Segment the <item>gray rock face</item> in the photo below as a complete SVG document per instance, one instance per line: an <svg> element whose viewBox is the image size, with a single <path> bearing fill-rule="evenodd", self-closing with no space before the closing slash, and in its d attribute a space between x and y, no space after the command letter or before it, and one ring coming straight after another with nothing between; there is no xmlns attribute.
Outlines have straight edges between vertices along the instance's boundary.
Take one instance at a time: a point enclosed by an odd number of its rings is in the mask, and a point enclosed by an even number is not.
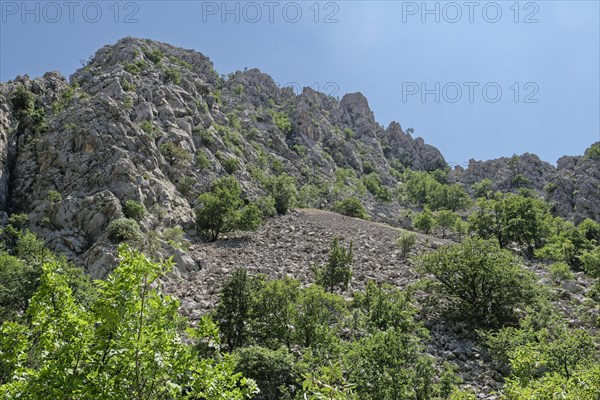
<svg viewBox="0 0 600 400"><path fill-rule="evenodd" d="M493 181L493 189L505 192L517 191L522 187L533 189L550 202L556 214L579 223L586 218L600 220L600 160L585 155L576 157L566 156L559 159L556 167L539 159L536 155L527 153L519 156L486 161L480 161L470 160L467 168L456 167L450 174L451 179L464 184L470 190L473 184L487 178Z"/></svg>
<svg viewBox="0 0 600 400"><path fill-rule="evenodd" d="M28 212L32 228L52 248L85 265L94 277L104 276L110 269L109 263L114 261L115 245L108 240L107 228L111 221L124 216L123 206L130 199L143 204L148 211L139 225L145 235L178 225L183 227L188 237L194 237L194 201L216 177L226 173L221 161L227 158L237 158L239 167L235 174L250 199L264 192L251 173L257 168L268 169L276 161L301 184L311 181L331 179L338 168L352 168L360 178L368 162L380 175L383 183L393 186L398 182L388 173L396 157L405 157L408 165L418 169L430 169L446 164L437 150L403 132L398 124L386 129L377 124L365 97L361 93L348 94L340 101L307 88L298 96L289 88L279 88L269 76L255 69L219 77L208 58L199 53L148 40L125 38L115 44L101 48L87 66L74 73L69 82L55 71L33 80L24 76L0 85L0 210L10 212ZM47 127L40 129L18 125L10 98L20 85L34 93L36 108L42 110ZM173 142L189 154L192 162L180 162L162 156L160 148L166 142ZM183 271L193 270L196 261L163 246L161 255L174 254ZM363 200L369 210L382 209L368 192ZM194 183L191 190L180 187L182 177L191 178ZM210 161L208 168L196 166L196 158L201 155ZM292 129L284 127L286 118Z"/></svg>

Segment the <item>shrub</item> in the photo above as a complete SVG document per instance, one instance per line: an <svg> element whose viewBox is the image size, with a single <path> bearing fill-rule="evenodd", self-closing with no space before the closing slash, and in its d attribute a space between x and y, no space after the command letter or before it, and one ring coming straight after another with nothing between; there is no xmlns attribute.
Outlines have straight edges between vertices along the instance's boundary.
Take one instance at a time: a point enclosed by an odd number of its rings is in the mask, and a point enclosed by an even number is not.
<svg viewBox="0 0 600 400"><path fill-rule="evenodd" d="M139 239L141 236L141 232L138 224L136 220L127 218L121 218L113 220L109 223L108 228L108 237L114 242L130 241Z"/></svg>
<svg viewBox="0 0 600 400"><path fill-rule="evenodd" d="M216 180L212 183L210 192L204 193L199 196L198 201L200 205L196 210L196 227L200 235L204 240L211 241L216 241L219 234L233 231L238 229L243 230L255 230L259 223L256 218L260 216L260 211L255 205L251 205L244 207L244 202L241 198L242 190L237 180L232 176L227 176Z"/></svg>
<svg viewBox="0 0 600 400"><path fill-rule="evenodd" d="M237 158L233 157L227 157L223 159L222 158L221 163L224 169L228 174L232 174L238 170L239 166L239 162Z"/></svg>
<svg viewBox="0 0 600 400"><path fill-rule="evenodd" d="M292 129L292 125L290 120L287 114L283 111L277 112L270 110L273 120L274 124L278 127L281 132L286 136L291 133Z"/></svg>
<svg viewBox="0 0 600 400"><path fill-rule="evenodd" d="M447 230L454 230L458 221L460 220L460 216L455 212L447 210L441 210L435 213L435 221L436 225L442 229L442 237L445 238Z"/></svg>
<svg viewBox="0 0 600 400"><path fill-rule="evenodd" d="M562 262L557 262L559 263L554 263L550 265L549 269L550 277L553 281L557 283L566 280L574 279L574 275L570 268L567 264Z"/></svg>
<svg viewBox="0 0 600 400"><path fill-rule="evenodd" d="M259 346L251 346L236 350L235 354L237 361L236 371L241 373L246 377L255 380L260 390L260 399L281 399L286 388L295 384L296 374L294 370L295 362L294 356L284 347L277 350L273 350Z"/></svg>
<svg viewBox="0 0 600 400"><path fill-rule="evenodd" d="M343 132L346 139L349 140L353 138L354 137L354 133L351 128L345 128Z"/></svg>
<svg viewBox="0 0 600 400"><path fill-rule="evenodd" d="M461 319L486 326L499 326L516 320L516 309L531 304L536 291L532 275L521 267L510 251L500 249L496 241L477 238L468 238L460 244L444 246L433 252L420 257L420 271L424 274L432 276L434 280L433 290L440 294L448 306L458 311Z"/></svg>
<svg viewBox="0 0 600 400"><path fill-rule="evenodd" d="M173 142L167 141L159 146L159 150L165 159L170 165L180 167L184 167L190 164L192 157L189 152Z"/></svg>
<svg viewBox="0 0 600 400"><path fill-rule="evenodd" d="M165 78L166 82L170 82L178 85L179 84L181 83L181 76L179 71L174 68L168 68L165 72Z"/></svg>
<svg viewBox="0 0 600 400"><path fill-rule="evenodd" d="M196 165L200 171L203 171L207 169L211 166L211 163L208 157L204 151L201 151L197 154L196 159Z"/></svg>
<svg viewBox="0 0 600 400"><path fill-rule="evenodd" d="M145 216L146 212L144 205L136 201L132 200L127 200L123 211L126 217L134 220L139 221Z"/></svg>
<svg viewBox="0 0 600 400"><path fill-rule="evenodd" d="M396 240L396 244L400 247L401 251L403 257L406 257L410 252L416 243L417 239L417 235L414 233L404 233Z"/></svg>
<svg viewBox="0 0 600 400"><path fill-rule="evenodd" d="M334 204L333 209L334 211L343 215L364 219L368 219L369 217L362 203L358 198L354 197L349 197L345 199Z"/></svg>
<svg viewBox="0 0 600 400"><path fill-rule="evenodd" d="M60 192L53 190L49 190L47 193L47 200L53 203L57 203L61 201L62 201L62 196L60 193Z"/></svg>
<svg viewBox="0 0 600 400"><path fill-rule="evenodd" d="M492 196L493 192L492 187L493 182L490 179L486 178L472 185L473 193L475 198L480 198L482 197L488 199Z"/></svg>
<svg viewBox="0 0 600 400"><path fill-rule="evenodd" d="M153 123L149 121L144 121L141 126L141 128L146 134L151 135L154 133L154 128L155 130Z"/></svg>
<svg viewBox="0 0 600 400"><path fill-rule="evenodd" d="M147 68L147 65L145 61L141 60L137 60L136 62L132 63L125 64L124 69L128 72L134 75L138 75Z"/></svg>
<svg viewBox="0 0 600 400"><path fill-rule="evenodd" d="M586 150L585 155L584 157L587 159L591 159L600 160L600 142L597 142L591 146Z"/></svg>
<svg viewBox="0 0 600 400"><path fill-rule="evenodd" d="M160 63L164 55L163 54L160 50L149 50L145 49L143 52L145 57L155 64L156 64Z"/></svg>
<svg viewBox="0 0 600 400"><path fill-rule="evenodd" d="M275 201L275 207L278 214L286 214L290 208L294 206L296 202L297 191L296 186L295 179L287 174L283 173L280 175L269 177L265 186L270 195Z"/></svg>
<svg viewBox="0 0 600 400"><path fill-rule="evenodd" d="M388 188L382 186L381 178L379 176L376 172L373 172L363 177L363 182L368 191L374 195L380 200L385 201L391 201L391 194Z"/></svg>
<svg viewBox="0 0 600 400"><path fill-rule="evenodd" d="M351 263L353 259L353 245L352 241L347 249L340 246L338 238L334 238L331 243L330 248L330 253L327 262L320 266L313 267L313 271L315 275L315 282L322 287L328 292L333 292L338 286L343 292L348 288L352 275Z"/></svg>
<svg viewBox="0 0 600 400"><path fill-rule="evenodd" d="M256 202L257 206L258 206L262 213L264 218L269 218L274 216L278 213L275 207L275 200L270 196L264 196L259 198Z"/></svg>
<svg viewBox="0 0 600 400"><path fill-rule="evenodd" d="M426 234L428 234L432 231L436 224L436 222L431 211L427 206L425 209L415 217L414 224L415 228L422 231Z"/></svg>
<svg viewBox="0 0 600 400"><path fill-rule="evenodd" d="M124 78L121 83L121 85L124 91L128 92L130 91L134 91L136 90L136 86L132 83L128 81L128 80Z"/></svg>
<svg viewBox="0 0 600 400"><path fill-rule="evenodd" d="M32 267L32 266L0 250L0 325L4 321L12 318L16 315L23 314L26 310L30 299L39 284L39 278L41 274L41 269Z"/></svg>
<svg viewBox="0 0 600 400"><path fill-rule="evenodd" d="M166 241L169 245L175 248L184 249L190 244L184 237L184 231L181 226L177 226L170 228L166 228L162 233L162 239Z"/></svg>
<svg viewBox="0 0 600 400"><path fill-rule="evenodd" d="M196 179L192 176L183 176L178 179L176 187L178 191L184 195L186 195L190 193L194 186L196 182Z"/></svg>

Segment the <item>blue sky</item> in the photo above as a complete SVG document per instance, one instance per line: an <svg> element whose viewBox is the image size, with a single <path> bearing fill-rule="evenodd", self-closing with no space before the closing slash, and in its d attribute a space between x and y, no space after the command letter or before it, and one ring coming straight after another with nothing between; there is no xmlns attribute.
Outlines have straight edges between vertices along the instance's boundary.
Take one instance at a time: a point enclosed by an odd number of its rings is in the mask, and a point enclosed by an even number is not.
<svg viewBox="0 0 600 400"><path fill-rule="evenodd" d="M475 1L471 2L395 1L280 2L276 1L164 1L30 2L0 0L0 81L7 81L24 72L35 78L50 70L58 70L67 76L100 47L126 36L150 38L197 50L210 57L220 73L256 67L269 74L282 85L307 86L341 97L344 93L361 91L367 97L377 120L385 126L395 120L441 150L448 162L461 165L471 159L487 159L531 152L552 163L563 154L581 154L591 143L600 140L600 10L598 1Z"/></svg>

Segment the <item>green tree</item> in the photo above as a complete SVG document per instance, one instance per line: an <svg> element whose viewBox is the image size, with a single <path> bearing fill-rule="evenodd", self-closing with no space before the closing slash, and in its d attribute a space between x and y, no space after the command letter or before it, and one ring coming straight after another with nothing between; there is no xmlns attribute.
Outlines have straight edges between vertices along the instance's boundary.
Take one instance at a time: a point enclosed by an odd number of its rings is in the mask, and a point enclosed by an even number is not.
<svg viewBox="0 0 600 400"><path fill-rule="evenodd" d="M434 219L433 214L429 208L425 206L424 210L415 217L414 223L414 227L422 231L426 234L428 234L432 231L436 224L435 217Z"/></svg>
<svg viewBox="0 0 600 400"><path fill-rule="evenodd" d="M408 232L403 234L396 240L396 244L400 247L401 251L403 257L406 257L410 252L413 247L416 243L417 239L417 234Z"/></svg>
<svg viewBox="0 0 600 400"><path fill-rule="evenodd" d="M167 141L159 146L159 150L167 162L172 166L180 167L184 167L188 166L191 162L192 158L191 154L186 150L180 146L171 141Z"/></svg>
<svg viewBox="0 0 600 400"><path fill-rule="evenodd" d="M37 288L42 269L32 267L19 259L4 252L0 252L0 323L5 320L14 318L15 315L20 315L24 313L28 307L30 299Z"/></svg>
<svg viewBox="0 0 600 400"><path fill-rule="evenodd" d="M235 177L227 176L216 180L212 183L210 192L201 194L198 198L198 202L200 205L196 210L196 228L203 239L209 241L216 241L221 233L230 232L236 230L254 230L261 224L261 212L256 206L252 204L244 206L244 202L241 198L242 191L241 187Z"/></svg>
<svg viewBox="0 0 600 400"><path fill-rule="evenodd" d="M275 207L278 214L286 214L290 208L294 206L296 202L297 192L295 179L284 173L269 178L266 184L266 188L270 195L275 201Z"/></svg>
<svg viewBox="0 0 600 400"><path fill-rule="evenodd" d="M475 198L482 198L488 199L492 197L493 191L492 187L493 183L490 179L486 178L472 185L473 193Z"/></svg>
<svg viewBox="0 0 600 400"><path fill-rule="evenodd" d="M532 275L521 267L514 256L508 251L499 248L496 241L477 238L467 238L461 244L444 246L420 258L420 272L433 277L434 281L433 289L439 294L447 305L457 310L462 319L486 326L498 326L516 320L516 309L531 303L534 298L535 290Z"/></svg>
<svg viewBox="0 0 600 400"><path fill-rule="evenodd" d="M332 293L338 286L343 292L348 288L352 275L351 265L353 258L353 244L351 241L348 248L341 247L338 238L334 238L331 243L330 248L330 253L327 262L320 266L316 266L313 268L316 283L320 285L327 291Z"/></svg>
<svg viewBox="0 0 600 400"><path fill-rule="evenodd" d="M106 281L97 281L99 295L92 307L85 307L77 302L58 263L45 264L40 286L33 297L28 312L29 324L4 323L0 329L0 352L2 356L0 398L55 399L191 399L243 399L255 392L255 384L234 372L235 362L229 355L218 359L198 358L191 347L182 343L180 330L182 322L177 313L178 301L161 293L159 280L171 267L170 263L155 264L138 252L120 247L120 265Z"/></svg>
<svg viewBox="0 0 600 400"><path fill-rule="evenodd" d="M224 337L230 351L241 346L246 342L247 332L247 326L251 315L253 299L253 289L255 285L255 281L248 274L246 268L236 268L229 279L225 283L219 294L219 302L215 310L215 315L220 327L220 331Z"/></svg>
<svg viewBox="0 0 600 400"><path fill-rule="evenodd" d="M461 217L455 212L447 210L440 210L435 213L435 219L436 225L442 229L442 237L445 238L447 230L453 230L456 226L457 222Z"/></svg>
<svg viewBox="0 0 600 400"><path fill-rule="evenodd" d="M333 210L343 215L364 219L368 219L368 215L361 201L357 197L352 196L345 199L334 204Z"/></svg>

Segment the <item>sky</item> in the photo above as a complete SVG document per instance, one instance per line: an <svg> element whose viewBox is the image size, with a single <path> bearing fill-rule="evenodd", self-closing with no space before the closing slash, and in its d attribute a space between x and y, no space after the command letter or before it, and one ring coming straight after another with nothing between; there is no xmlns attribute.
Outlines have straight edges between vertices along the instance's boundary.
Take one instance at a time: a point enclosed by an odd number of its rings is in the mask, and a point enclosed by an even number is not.
<svg viewBox="0 0 600 400"><path fill-rule="evenodd" d="M366 96L377 121L385 126L397 120L405 130L410 127L428 143L438 147L451 165L464 165L470 159L483 160L530 152L553 164L561 155L578 155L600 138L600 1L467 1L259 1L0 1L0 81L4 82L24 74L35 77L56 69L68 77L99 48L127 36L148 38L199 51L211 59L217 71L225 74L246 68L260 68L282 86L292 86L299 92L305 85L340 98L346 93L361 92Z"/></svg>

